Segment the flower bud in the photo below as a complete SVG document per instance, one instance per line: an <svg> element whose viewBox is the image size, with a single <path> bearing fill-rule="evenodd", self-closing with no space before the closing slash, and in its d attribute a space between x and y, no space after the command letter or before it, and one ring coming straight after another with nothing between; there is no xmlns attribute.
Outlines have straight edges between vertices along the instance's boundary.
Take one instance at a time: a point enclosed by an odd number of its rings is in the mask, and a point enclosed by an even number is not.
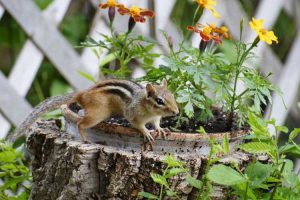
<svg viewBox="0 0 300 200"><path fill-rule="evenodd" d="M169 48L172 49L173 49L173 40L171 36L168 36L167 40Z"/></svg>
<svg viewBox="0 0 300 200"><path fill-rule="evenodd" d="M114 20L115 14L115 7L109 7L108 11L109 21L110 19L110 24L112 24Z"/></svg>
<svg viewBox="0 0 300 200"><path fill-rule="evenodd" d="M133 17L131 17L129 18L128 27L128 33L130 33L134 27L136 23Z"/></svg>
<svg viewBox="0 0 300 200"><path fill-rule="evenodd" d="M203 40L201 40L199 46L199 48L200 52L204 52L204 51L206 48L208 42Z"/></svg>

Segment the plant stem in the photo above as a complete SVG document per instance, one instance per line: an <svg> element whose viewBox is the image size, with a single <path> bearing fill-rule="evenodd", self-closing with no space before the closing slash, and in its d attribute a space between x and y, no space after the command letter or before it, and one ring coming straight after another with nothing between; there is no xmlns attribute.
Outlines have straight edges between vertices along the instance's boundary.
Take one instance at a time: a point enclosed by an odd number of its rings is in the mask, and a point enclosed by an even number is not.
<svg viewBox="0 0 300 200"><path fill-rule="evenodd" d="M237 66L237 68L234 80L234 87L232 99L231 106L231 114L233 115L234 110L234 106L236 98L236 91L238 78L240 73L239 68L239 66Z"/></svg>
<svg viewBox="0 0 300 200"><path fill-rule="evenodd" d="M180 114L178 118L176 123L175 128L178 128L180 124L183 113L184 112L180 112Z"/></svg>
<svg viewBox="0 0 300 200"><path fill-rule="evenodd" d="M163 185L161 185L160 191L159 200L162 200L163 194Z"/></svg>
<svg viewBox="0 0 300 200"><path fill-rule="evenodd" d="M159 199L160 200L164 199L163 198L163 191L164 185L161 185ZM166 173L169 168L169 166L167 166L167 167L163 172L163 177L167 176L166 175Z"/></svg>
<svg viewBox="0 0 300 200"><path fill-rule="evenodd" d="M126 69L126 65L127 65L129 61L126 61L126 58L125 51L127 44L128 46L127 42L128 34L129 36L130 32L127 32L125 35L123 48L122 48L121 52L119 57L118 55L118 58L120 62L120 69L121 75L122 77L120 78L125 78L126 74L124 72Z"/></svg>
<svg viewBox="0 0 300 200"><path fill-rule="evenodd" d="M273 200L278 186L278 182L276 182L274 188L270 197L270 200ZM280 178L285 166L286 162L285 161L282 165L281 170L280 168L280 173L278 177L279 178Z"/></svg>
<svg viewBox="0 0 300 200"><path fill-rule="evenodd" d="M249 182L247 180L246 186L246 190L244 196L244 200L247 200L247 195L249 184Z"/></svg>
<svg viewBox="0 0 300 200"><path fill-rule="evenodd" d="M203 198L202 194L204 193L203 191L205 186L206 186L208 178L207 180L207 174L210 167L213 163L211 162L213 155L214 149L213 151L214 145L215 145L211 139L210 140L210 151L207 161L208 159L207 165L205 167L204 172L203 183L201 187L201 189L199 189L198 195L196 199L198 200L202 200Z"/></svg>
<svg viewBox="0 0 300 200"><path fill-rule="evenodd" d="M194 13L192 24L193 27L195 24L197 14L200 9L200 6L198 6Z"/></svg>
<svg viewBox="0 0 300 200"><path fill-rule="evenodd" d="M232 99L231 105L230 120L229 119L230 126L232 126L233 120L233 114L235 109L234 107L236 99L237 101L236 95L237 83L239 76L241 72L241 67L247 57L247 56L254 47L258 44L259 40L258 36L253 42L249 48L242 54L240 59L239 60L240 54L240 48L238 45L237 50L238 54L237 58L236 71L234 82L234 87ZM242 94L243 96L245 91L246 94L247 90L246 89Z"/></svg>

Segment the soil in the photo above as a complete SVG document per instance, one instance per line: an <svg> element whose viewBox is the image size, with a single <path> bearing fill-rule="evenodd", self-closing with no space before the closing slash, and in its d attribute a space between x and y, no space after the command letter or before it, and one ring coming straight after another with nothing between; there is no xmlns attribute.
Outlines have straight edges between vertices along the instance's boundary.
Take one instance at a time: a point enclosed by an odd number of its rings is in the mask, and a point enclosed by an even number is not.
<svg viewBox="0 0 300 200"><path fill-rule="evenodd" d="M230 123L230 112L225 112L218 108L213 108L212 110L213 114L213 118L204 123L195 118L192 118L187 121L182 121L178 128L176 127L177 117L166 117L161 120L161 127L170 129L172 131L177 132L192 133L196 133L200 126L204 126L203 127L207 133L217 133L230 131L237 130L248 130L250 126L246 125L242 127L238 127L236 120L236 117L233 117L232 123ZM132 127L130 123L124 118L120 116L113 116L105 121L109 123L119 124L125 127ZM81 108L78 104L72 103L69 107L73 112L78 113ZM151 130L154 127L150 124L147 124L146 127Z"/></svg>

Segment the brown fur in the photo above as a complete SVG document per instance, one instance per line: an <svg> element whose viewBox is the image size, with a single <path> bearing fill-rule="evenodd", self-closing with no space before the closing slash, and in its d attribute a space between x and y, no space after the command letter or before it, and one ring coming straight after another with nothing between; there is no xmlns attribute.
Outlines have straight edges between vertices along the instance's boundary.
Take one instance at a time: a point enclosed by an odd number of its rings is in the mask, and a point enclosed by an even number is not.
<svg viewBox="0 0 300 200"><path fill-rule="evenodd" d="M24 130L30 126L40 115L58 108L60 105L73 102L77 102L85 111L85 115L77 122L81 138L85 142L87 142L84 132L84 129L90 128L104 120L115 114L123 116L151 142L155 141L145 126L146 123L152 123L158 132L163 133L163 129L159 125L161 117L173 115L178 113L178 108L176 104L175 99L171 92L167 88L167 82L164 80L162 84L158 86L150 84L147 84L146 89L136 83L125 80L105 80L84 91L63 96L52 97L43 102L37 107L33 111L19 127L19 132L24 133ZM165 105L159 105L155 102L157 98L163 98Z"/></svg>

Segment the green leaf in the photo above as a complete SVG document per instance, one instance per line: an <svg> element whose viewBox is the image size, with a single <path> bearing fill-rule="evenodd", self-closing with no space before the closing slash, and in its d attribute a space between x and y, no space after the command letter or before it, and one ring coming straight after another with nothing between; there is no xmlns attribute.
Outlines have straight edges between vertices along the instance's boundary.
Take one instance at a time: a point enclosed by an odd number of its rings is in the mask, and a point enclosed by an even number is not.
<svg viewBox="0 0 300 200"><path fill-rule="evenodd" d="M9 189L15 190L16 189L16 185L23 182L24 181L29 179L29 176L17 176L19 177L12 178L4 183L4 184L0 186L0 190L4 190Z"/></svg>
<svg viewBox="0 0 300 200"><path fill-rule="evenodd" d="M187 116L190 118L193 116L194 112L193 106L190 100L186 105L185 104L184 110Z"/></svg>
<svg viewBox="0 0 300 200"><path fill-rule="evenodd" d="M115 52L113 53L111 53L107 55L102 59L101 58L101 63L100 61L99 67L100 69L105 65L116 59L116 54L118 53Z"/></svg>
<svg viewBox="0 0 300 200"><path fill-rule="evenodd" d="M287 145L280 147L279 151L281 155L282 154L287 154L292 156L295 157L299 158L300 156L300 147L296 146L298 145L292 144L287 144Z"/></svg>
<svg viewBox="0 0 300 200"><path fill-rule="evenodd" d="M171 197L176 195L177 193L173 191L169 190L166 190L167 197L168 196L170 196Z"/></svg>
<svg viewBox="0 0 300 200"><path fill-rule="evenodd" d="M269 138L270 136L270 134L267 127L267 123L262 119L254 114L255 113L249 112L248 113L248 117L249 121L248 121L251 127L252 132L257 136L257 138L265 137Z"/></svg>
<svg viewBox="0 0 300 200"><path fill-rule="evenodd" d="M144 192L140 192L139 191L138 196L143 197L149 199L158 199L159 197L153 194L146 192L142 191Z"/></svg>
<svg viewBox="0 0 300 200"><path fill-rule="evenodd" d="M185 165L183 162L176 159L170 154L168 154L162 161L162 162L167 164L169 168L170 167L181 167Z"/></svg>
<svg viewBox="0 0 300 200"><path fill-rule="evenodd" d="M249 199L255 200L257 199L253 191L249 186L247 189L247 185L246 183L243 183L239 184L232 186L234 188L235 192L235 193L240 194L238 195L244 198L245 194L246 190L247 192L247 196L250 197L246 199L248 199L251 198ZM240 199L242 199L241 197Z"/></svg>
<svg viewBox="0 0 300 200"><path fill-rule="evenodd" d="M152 179L154 182L164 186L168 188L169 186L167 182L166 178L160 175L155 173L152 173L150 174Z"/></svg>
<svg viewBox="0 0 300 200"><path fill-rule="evenodd" d="M275 126L275 129L279 132L286 133L290 130L285 126Z"/></svg>
<svg viewBox="0 0 300 200"><path fill-rule="evenodd" d="M50 95L52 96L56 96L64 94L69 92L72 91L71 87L67 84L66 83L59 80L55 79L52 83L50 87Z"/></svg>
<svg viewBox="0 0 300 200"><path fill-rule="evenodd" d="M62 114L62 113L60 109L55 109L57 110L54 110L45 114L41 117L43 117L43 119L58 118L63 115Z"/></svg>
<svg viewBox="0 0 300 200"><path fill-rule="evenodd" d="M247 181L247 179L240 174L240 173L233 169L224 165L220 164L212 167L209 171L207 175L208 179L218 184L223 185L230 186L243 183Z"/></svg>
<svg viewBox="0 0 300 200"><path fill-rule="evenodd" d="M261 183L263 183L271 174L274 170L272 166L267 164L261 164L260 162L256 162L247 166L245 170L245 175L246 173L248 177L251 181L251 185L254 187L259 187Z"/></svg>
<svg viewBox="0 0 300 200"><path fill-rule="evenodd" d="M300 132L300 128L296 128L290 133L289 137L289 141L291 141L295 139Z"/></svg>
<svg viewBox="0 0 300 200"><path fill-rule="evenodd" d="M15 150L12 145L8 143L3 140L0 140L0 177L3 182L0 186L0 199L8 199L15 200L27 199L29 198L23 198L24 194L17 195L15 192L22 188L22 184L25 180L29 185L31 181L30 171L23 163L24 156L23 156L22 152ZM25 192L27 197L31 191L25 187ZM31 186L26 184L29 189ZM8 198L6 194L10 194Z"/></svg>
<svg viewBox="0 0 300 200"><path fill-rule="evenodd" d="M90 36L86 36L86 42L87 42L94 45L98 45L98 42L91 37Z"/></svg>
<svg viewBox="0 0 300 200"><path fill-rule="evenodd" d="M184 103L189 101L189 97L186 95L182 96L178 96L176 99L177 103Z"/></svg>
<svg viewBox="0 0 300 200"><path fill-rule="evenodd" d="M282 177L283 184L291 188L293 188L300 184L300 180L298 178L297 174L296 174L293 172L294 166L293 162L291 160L287 159L285 159L284 162L285 162L285 166L283 171L282 174L283 179Z"/></svg>
<svg viewBox="0 0 300 200"><path fill-rule="evenodd" d="M166 175L165 176L166 178L170 178L179 174L182 173L186 172L186 169L182 168L174 167L175 168L171 168L166 171Z"/></svg>
<svg viewBox="0 0 300 200"><path fill-rule="evenodd" d="M256 112L260 112L261 108L261 102L257 94L256 96L255 94L254 99L254 107Z"/></svg>
<svg viewBox="0 0 300 200"><path fill-rule="evenodd" d="M12 151L2 151L4 152L0 152L0 163L10 163L15 161L16 157L16 153Z"/></svg>
<svg viewBox="0 0 300 200"><path fill-rule="evenodd" d="M201 189L203 184L202 181L199 180L191 176L187 176L185 180L192 186L198 189Z"/></svg>
<svg viewBox="0 0 300 200"><path fill-rule="evenodd" d="M203 126L200 126L198 130L196 131L200 134L206 134L206 132Z"/></svg>
<svg viewBox="0 0 300 200"><path fill-rule="evenodd" d="M248 142L250 143L246 143L239 146L239 148L249 153L267 153L273 150L273 146L270 145L266 143L262 142Z"/></svg>
<svg viewBox="0 0 300 200"><path fill-rule="evenodd" d="M233 42L228 40L224 40L222 44L221 46L220 44L220 48L222 52L223 52L230 62L234 63L236 62L237 52L237 51Z"/></svg>
<svg viewBox="0 0 300 200"><path fill-rule="evenodd" d="M29 192L25 190L25 191L22 192L18 194L19 195L13 198L8 200L28 200L29 198Z"/></svg>
<svg viewBox="0 0 300 200"><path fill-rule="evenodd" d="M93 77L89 74L82 71L78 71L79 74L85 78L95 83L96 83L96 82Z"/></svg>
<svg viewBox="0 0 300 200"><path fill-rule="evenodd" d="M271 105L272 103L272 99L271 94L269 90L265 88L261 88L261 86L259 89L261 93L265 95L267 98L269 102L270 100Z"/></svg>

